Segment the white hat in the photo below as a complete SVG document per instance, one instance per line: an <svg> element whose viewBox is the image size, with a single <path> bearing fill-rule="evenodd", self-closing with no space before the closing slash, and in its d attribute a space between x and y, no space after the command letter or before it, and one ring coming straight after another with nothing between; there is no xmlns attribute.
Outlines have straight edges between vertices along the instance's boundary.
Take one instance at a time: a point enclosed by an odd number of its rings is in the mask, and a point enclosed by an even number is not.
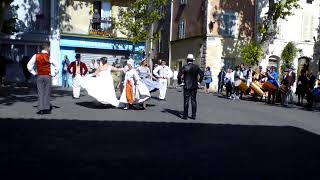
<svg viewBox="0 0 320 180"><path fill-rule="evenodd" d="M192 54L188 54L187 59L190 59L195 60L194 55Z"/></svg>
<svg viewBox="0 0 320 180"><path fill-rule="evenodd" d="M132 66L133 68L134 66L134 60L130 58L127 62L127 64Z"/></svg>

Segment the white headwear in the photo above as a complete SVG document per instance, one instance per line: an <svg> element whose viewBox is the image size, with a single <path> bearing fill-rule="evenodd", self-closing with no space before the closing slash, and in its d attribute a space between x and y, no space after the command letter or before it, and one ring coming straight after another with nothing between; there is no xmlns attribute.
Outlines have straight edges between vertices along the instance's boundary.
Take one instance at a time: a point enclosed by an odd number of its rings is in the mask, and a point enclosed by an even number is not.
<svg viewBox="0 0 320 180"><path fill-rule="evenodd" d="M192 54L188 54L187 59L190 59L195 60L194 55Z"/></svg>
<svg viewBox="0 0 320 180"><path fill-rule="evenodd" d="M127 64L132 66L133 68L134 66L134 60L130 58L127 62Z"/></svg>

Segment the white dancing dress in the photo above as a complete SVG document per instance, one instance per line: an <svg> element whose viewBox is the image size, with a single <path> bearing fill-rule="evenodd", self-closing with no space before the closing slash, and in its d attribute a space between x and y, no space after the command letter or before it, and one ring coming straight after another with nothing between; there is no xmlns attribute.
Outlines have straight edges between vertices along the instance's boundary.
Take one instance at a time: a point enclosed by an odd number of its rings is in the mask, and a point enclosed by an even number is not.
<svg viewBox="0 0 320 180"><path fill-rule="evenodd" d="M126 104L128 103L126 91L126 87L127 81L130 81L133 86L133 97L135 98L135 102L140 103L141 103L149 99L151 95L150 94L149 90L146 85L143 82L142 83L137 71L135 69L131 69L125 73L124 86L122 94L120 98L120 102Z"/></svg>
<svg viewBox="0 0 320 180"><path fill-rule="evenodd" d="M113 80L111 73L111 69L109 66L108 69L103 71L99 72L99 76L95 77L88 77L88 76L81 79L80 84L88 93L91 96L101 103L104 104L109 104L113 106L118 107L119 105L119 101L116 96Z"/></svg>

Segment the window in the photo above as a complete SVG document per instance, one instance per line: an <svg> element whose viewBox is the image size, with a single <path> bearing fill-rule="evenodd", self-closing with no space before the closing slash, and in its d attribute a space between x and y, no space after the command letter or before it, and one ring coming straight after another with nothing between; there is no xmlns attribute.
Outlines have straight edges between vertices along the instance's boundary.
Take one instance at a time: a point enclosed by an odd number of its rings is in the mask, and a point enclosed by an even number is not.
<svg viewBox="0 0 320 180"><path fill-rule="evenodd" d="M313 20L314 22L313 14L310 12L304 12L303 15L302 33L301 37L302 41L312 41L313 37Z"/></svg>
<svg viewBox="0 0 320 180"><path fill-rule="evenodd" d="M220 27L220 34L223 36L230 36L234 37L236 36L237 28L237 18L235 13L233 12L227 12L229 13L222 14L221 19L222 17L222 19Z"/></svg>
<svg viewBox="0 0 320 180"><path fill-rule="evenodd" d="M187 4L187 0L180 0L180 5L186 5Z"/></svg>
<svg viewBox="0 0 320 180"><path fill-rule="evenodd" d="M166 6L164 6L162 5L159 10L159 13L164 16L162 17L163 19L166 14Z"/></svg>
<svg viewBox="0 0 320 180"><path fill-rule="evenodd" d="M185 36L186 32L185 34L186 29L185 20L183 19L181 19L179 23L179 34L178 35L179 39L181 39L185 38Z"/></svg>
<svg viewBox="0 0 320 180"><path fill-rule="evenodd" d="M163 53L163 35L164 31L162 30L161 29L159 36L158 52L159 53Z"/></svg>
<svg viewBox="0 0 320 180"><path fill-rule="evenodd" d="M307 4L312 4L313 0L307 0L307 2L306 0Z"/></svg>
<svg viewBox="0 0 320 180"><path fill-rule="evenodd" d="M235 64L235 59L231 58L222 58L222 65L225 70L227 70L229 68L234 68Z"/></svg>

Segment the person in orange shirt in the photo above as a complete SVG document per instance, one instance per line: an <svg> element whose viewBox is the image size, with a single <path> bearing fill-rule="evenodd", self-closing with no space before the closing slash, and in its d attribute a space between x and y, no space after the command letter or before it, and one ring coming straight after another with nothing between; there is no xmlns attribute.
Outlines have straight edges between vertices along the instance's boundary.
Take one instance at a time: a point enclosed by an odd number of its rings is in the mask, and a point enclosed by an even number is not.
<svg viewBox="0 0 320 180"><path fill-rule="evenodd" d="M51 112L51 108L50 99L51 93L52 77L56 76L58 74L59 70L59 65L56 61L51 58L50 53L50 47L47 43L43 45L43 50L39 53L35 54L30 60L27 65L27 67L30 73L37 77L38 101L38 107L39 111L36 113L41 115L44 114L50 114Z"/></svg>

